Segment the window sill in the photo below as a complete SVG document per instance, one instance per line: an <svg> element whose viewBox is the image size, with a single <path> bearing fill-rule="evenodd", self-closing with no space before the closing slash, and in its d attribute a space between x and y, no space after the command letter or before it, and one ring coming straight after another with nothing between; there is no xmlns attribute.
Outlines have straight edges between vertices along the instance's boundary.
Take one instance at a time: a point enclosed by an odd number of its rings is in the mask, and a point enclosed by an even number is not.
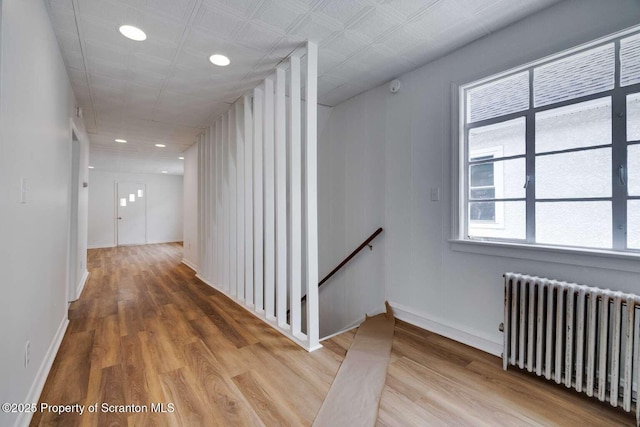
<svg viewBox="0 0 640 427"><path fill-rule="evenodd" d="M640 273L640 253L628 253L604 250L560 247L539 245L531 245L506 242L499 242L451 239L450 246L453 251L485 255L529 260L597 268Z"/></svg>

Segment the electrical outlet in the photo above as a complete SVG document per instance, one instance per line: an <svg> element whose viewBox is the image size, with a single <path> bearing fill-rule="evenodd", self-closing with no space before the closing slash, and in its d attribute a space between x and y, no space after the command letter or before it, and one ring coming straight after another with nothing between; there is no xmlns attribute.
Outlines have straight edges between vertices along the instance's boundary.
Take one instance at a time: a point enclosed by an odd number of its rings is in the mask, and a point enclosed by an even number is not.
<svg viewBox="0 0 640 427"><path fill-rule="evenodd" d="M25 368L29 366L30 360L30 341L27 341L25 345L24 361L25 367Z"/></svg>

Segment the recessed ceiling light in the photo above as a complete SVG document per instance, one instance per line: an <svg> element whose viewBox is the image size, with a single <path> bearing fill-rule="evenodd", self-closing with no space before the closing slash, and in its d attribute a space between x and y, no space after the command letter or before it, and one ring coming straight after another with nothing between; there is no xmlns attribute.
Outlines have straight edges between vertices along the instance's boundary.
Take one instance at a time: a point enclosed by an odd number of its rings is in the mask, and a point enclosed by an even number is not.
<svg viewBox="0 0 640 427"><path fill-rule="evenodd" d="M177 159L184 160L184 157L181 156Z"/></svg>
<svg viewBox="0 0 640 427"><path fill-rule="evenodd" d="M163 174L168 174L168 171L162 171Z"/></svg>
<svg viewBox="0 0 640 427"><path fill-rule="evenodd" d="M223 55L219 54L215 54L210 56L209 60L215 65L220 66L226 66L230 64L230 62L229 58Z"/></svg>
<svg viewBox="0 0 640 427"><path fill-rule="evenodd" d="M89 169L94 169L94 166L88 166Z"/></svg>
<svg viewBox="0 0 640 427"><path fill-rule="evenodd" d="M123 25L119 27L120 33L124 36L132 40L137 41L144 41L147 37L144 31L134 26L128 25Z"/></svg>
<svg viewBox="0 0 640 427"><path fill-rule="evenodd" d="M167 146L164 144L155 144L156 147L163 148Z"/></svg>
<svg viewBox="0 0 640 427"><path fill-rule="evenodd" d="M127 140L121 139L115 139L115 142L122 143L127 143Z"/></svg>

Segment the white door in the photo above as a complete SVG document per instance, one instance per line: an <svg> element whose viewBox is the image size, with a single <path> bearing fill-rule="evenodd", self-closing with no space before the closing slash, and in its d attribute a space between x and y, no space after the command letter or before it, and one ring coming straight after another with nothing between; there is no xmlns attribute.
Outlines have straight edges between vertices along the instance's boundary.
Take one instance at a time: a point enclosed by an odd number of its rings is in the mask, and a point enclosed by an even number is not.
<svg viewBox="0 0 640 427"><path fill-rule="evenodd" d="M118 182L117 185L117 238L119 246L126 245L137 245L146 243L146 188L145 184L129 182Z"/></svg>

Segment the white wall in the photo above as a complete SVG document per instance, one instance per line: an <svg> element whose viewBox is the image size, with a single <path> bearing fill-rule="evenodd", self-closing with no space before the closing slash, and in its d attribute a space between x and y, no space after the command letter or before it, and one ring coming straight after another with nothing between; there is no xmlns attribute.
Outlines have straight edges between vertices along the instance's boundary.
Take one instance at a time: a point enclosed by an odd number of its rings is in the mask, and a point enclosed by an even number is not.
<svg viewBox="0 0 640 427"><path fill-rule="evenodd" d="M0 301L0 402L36 402L66 326L68 260L71 164L71 124L75 103L63 61L43 1L3 0L1 4L0 121L0 268L3 295ZM87 139L82 124L78 122L78 136L82 144L80 158L86 161ZM0 425L7 426L16 423L19 415L1 412ZM27 204L20 204L20 184L22 176L27 179ZM25 341L31 341L30 364L24 367ZM80 171L80 179L86 180L86 169ZM79 222L83 221L81 211Z"/></svg>
<svg viewBox="0 0 640 427"><path fill-rule="evenodd" d="M332 157L321 162L321 169L331 162L332 188L336 196L336 230L321 227L320 234L332 232L335 240L348 233L350 242L358 234L342 225L345 217L349 227L360 227L359 221L368 225L361 232L384 220L384 266L386 297L395 305L400 316L433 330L494 353L500 353L503 288L502 274L507 271L516 271L640 293L639 262L597 256L551 253L547 251L498 249L451 243L453 186L451 153L454 142L452 134L452 102L453 84L462 84L536 59L636 24L640 21L640 3L633 0L573 0L563 2L480 40L412 72L400 76L403 86L399 93L391 94L385 85L362 94L335 107L331 117L331 133ZM368 284L380 286L381 280L363 276L355 276L344 285L364 289ZM430 188L441 188L441 201L430 201ZM335 298L321 303L342 306L342 295L337 292ZM378 257L375 246L374 251L362 257ZM353 162L344 161L342 152ZM364 163L367 158L373 159L373 164ZM377 173L384 176L383 186ZM384 158L384 168L380 164L380 157ZM359 268L357 259L352 268Z"/></svg>
<svg viewBox="0 0 640 427"><path fill-rule="evenodd" d="M184 152L183 201L183 262L197 271L199 261L198 256L199 239L198 232L198 148L196 143Z"/></svg>
<svg viewBox="0 0 640 427"><path fill-rule="evenodd" d="M89 195L88 236L88 248L111 247L116 246L116 181L146 183L147 221L147 244L183 241L183 177L178 175L139 174L120 173L90 170Z"/></svg>
<svg viewBox="0 0 640 427"><path fill-rule="evenodd" d="M374 90L364 94L356 100L344 102L327 116L327 109L320 109L321 117L329 118L318 121L324 125L319 127L319 196L318 200L319 230L319 256L320 278L324 277L379 227L384 227L385 185L384 155L385 149L384 120L377 120L384 112L384 103L377 102L378 92ZM327 336L362 320L366 312L372 315L384 302L384 281L385 233L372 242L373 250L365 249L320 288L320 336Z"/></svg>

